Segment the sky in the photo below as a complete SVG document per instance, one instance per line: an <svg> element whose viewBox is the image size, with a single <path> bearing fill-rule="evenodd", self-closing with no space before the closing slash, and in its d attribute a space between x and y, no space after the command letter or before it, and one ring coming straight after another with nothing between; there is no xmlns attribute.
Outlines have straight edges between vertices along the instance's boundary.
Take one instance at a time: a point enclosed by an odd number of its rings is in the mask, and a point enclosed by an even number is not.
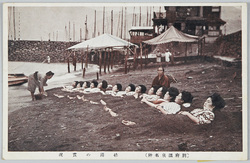
<svg viewBox="0 0 250 163"><path fill-rule="evenodd" d="M66 5L62 6L37 6L21 6L15 7L15 16L16 38L20 38L22 40L46 40L50 39L52 41L68 41L70 37L72 41L80 41L80 35L82 39L88 38L87 39L94 37L95 10L96 12L96 36L103 33L103 14L104 6L94 6L90 4L87 6L83 6L76 4L73 6ZM149 21L149 20L153 18L153 12L164 11L164 6L157 4L150 4L152 5L145 4L135 5L131 4L110 4L105 6L105 24L104 33L111 33L111 11L113 11L113 35L120 37L124 39L129 39L129 35L128 30L132 27L133 15L135 12L136 16L136 25L139 26L140 9L142 14L141 22L141 26L151 25L154 23ZM227 6L222 6L221 19L225 20L227 23L224 27L223 31L227 34L241 30L241 7ZM7 15L9 18L8 24L9 36L9 40L14 38L13 8L9 6ZM123 32L121 32L121 27L122 11L123 9ZM73 29L75 29L75 35L73 35ZM88 31L86 36L86 26ZM149 18L147 23L147 16ZM86 21L87 25L84 25ZM70 30L70 36L68 35Z"/></svg>

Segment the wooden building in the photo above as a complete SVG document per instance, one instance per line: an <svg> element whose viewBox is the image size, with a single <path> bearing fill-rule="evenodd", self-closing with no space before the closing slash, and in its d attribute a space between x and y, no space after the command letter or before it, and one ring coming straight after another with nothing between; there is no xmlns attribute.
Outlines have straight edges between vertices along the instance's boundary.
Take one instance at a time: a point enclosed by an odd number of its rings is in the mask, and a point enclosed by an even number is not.
<svg viewBox="0 0 250 163"><path fill-rule="evenodd" d="M211 43L215 41L221 34L222 36L222 32L221 28L226 22L224 21L220 18L221 14L221 7L219 6L165 6L165 12L154 12L153 17L153 24L154 34L155 36L160 34L164 32L167 28L172 25L179 30L185 33L198 36L205 36L205 42L207 43Z"/></svg>
<svg viewBox="0 0 250 163"><path fill-rule="evenodd" d="M154 37L153 35L154 31L153 27L143 27L139 26L141 27L131 27L130 31L129 29L130 38L130 42L131 42L138 45L143 41L149 40L153 38Z"/></svg>

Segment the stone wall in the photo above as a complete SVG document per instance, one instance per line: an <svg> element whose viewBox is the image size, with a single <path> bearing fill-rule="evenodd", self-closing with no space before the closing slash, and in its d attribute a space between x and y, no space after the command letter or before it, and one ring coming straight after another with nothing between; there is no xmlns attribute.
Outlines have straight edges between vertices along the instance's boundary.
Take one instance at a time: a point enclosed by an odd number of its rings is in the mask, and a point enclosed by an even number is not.
<svg viewBox="0 0 250 163"><path fill-rule="evenodd" d="M21 40L17 41L9 40L8 43L8 57L9 61L19 61L38 62L42 62L46 60L47 56L51 56L50 57L51 62L65 62L66 56L68 56L68 54L66 50L67 48L74 45L78 43L79 42L72 42L68 43L68 42L48 41L29 41ZM76 59L80 61L80 56Z"/></svg>
<svg viewBox="0 0 250 163"><path fill-rule="evenodd" d="M238 32L230 34L230 35L223 36L217 39L215 43L216 46L217 44L216 52L217 50L217 54L216 55L222 56L226 56L238 58L241 58L242 54L242 31L238 31Z"/></svg>

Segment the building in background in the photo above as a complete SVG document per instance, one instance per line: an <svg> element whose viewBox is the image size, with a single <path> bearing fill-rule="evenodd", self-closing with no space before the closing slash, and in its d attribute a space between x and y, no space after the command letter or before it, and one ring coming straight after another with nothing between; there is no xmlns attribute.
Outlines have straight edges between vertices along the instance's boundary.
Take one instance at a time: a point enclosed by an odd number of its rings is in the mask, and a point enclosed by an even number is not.
<svg viewBox="0 0 250 163"><path fill-rule="evenodd" d="M164 32L168 27L172 25L179 30L185 33L198 36L205 36L205 42L207 43L211 43L215 41L218 37L222 35L222 31L221 28L226 22L221 19L221 6L165 6L165 12L154 12L152 21L153 21L154 36L156 36Z"/></svg>

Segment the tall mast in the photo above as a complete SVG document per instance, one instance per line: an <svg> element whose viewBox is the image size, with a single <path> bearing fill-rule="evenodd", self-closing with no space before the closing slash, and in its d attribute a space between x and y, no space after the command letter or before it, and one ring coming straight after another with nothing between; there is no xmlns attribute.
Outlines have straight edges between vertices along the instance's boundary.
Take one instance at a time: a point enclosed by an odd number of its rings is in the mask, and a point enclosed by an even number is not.
<svg viewBox="0 0 250 163"><path fill-rule="evenodd" d="M70 20L69 23L69 29L68 33L69 37L69 43L70 41Z"/></svg>
<svg viewBox="0 0 250 163"><path fill-rule="evenodd" d="M122 10L121 23L121 37L122 39L123 27L123 8L122 6Z"/></svg>
<svg viewBox="0 0 250 163"><path fill-rule="evenodd" d="M135 7L134 7L132 19L132 26L134 26L134 17Z"/></svg>
<svg viewBox="0 0 250 163"><path fill-rule="evenodd" d="M111 10L111 35L113 35L113 10Z"/></svg>
<svg viewBox="0 0 250 163"><path fill-rule="evenodd" d="M152 20L151 15L151 5L150 8L150 15L149 22L149 26L151 26L151 18Z"/></svg>
<svg viewBox="0 0 250 163"><path fill-rule="evenodd" d="M147 8L147 17L146 26L150 25L149 24L148 21L149 23L148 18L149 17L148 10L148 5Z"/></svg>
<svg viewBox="0 0 250 163"><path fill-rule="evenodd" d="M8 17L8 39L10 40L12 38L12 34L10 33L12 33L11 28L11 8L9 8Z"/></svg>
<svg viewBox="0 0 250 163"><path fill-rule="evenodd" d="M117 29L117 37L119 37L119 28L120 24L119 26L120 20L120 10L119 12L118 22Z"/></svg>
<svg viewBox="0 0 250 163"><path fill-rule="evenodd" d="M94 37L96 37L96 9L95 11L95 16L94 29Z"/></svg>
<svg viewBox="0 0 250 163"><path fill-rule="evenodd" d="M15 7L13 7L13 20L14 34L14 40L16 40L16 33L15 20Z"/></svg>
<svg viewBox="0 0 250 163"><path fill-rule="evenodd" d="M82 28L80 28L80 42L82 42Z"/></svg>
<svg viewBox="0 0 250 163"><path fill-rule="evenodd" d="M73 41L75 41L75 23L73 23Z"/></svg>
<svg viewBox="0 0 250 163"><path fill-rule="evenodd" d="M141 26L141 5L140 7L140 15L139 22L139 26Z"/></svg>
<svg viewBox="0 0 250 163"><path fill-rule="evenodd" d="M124 28L124 39L126 39L126 16L127 8L125 6L125 15Z"/></svg>
<svg viewBox="0 0 250 163"><path fill-rule="evenodd" d="M87 16L86 14L85 27L85 40L87 40L88 35L87 22Z"/></svg>
<svg viewBox="0 0 250 163"><path fill-rule="evenodd" d="M67 41L67 26L65 24L65 41Z"/></svg>
<svg viewBox="0 0 250 163"><path fill-rule="evenodd" d="M104 31L105 21L105 6L103 9L103 33L104 35Z"/></svg>

